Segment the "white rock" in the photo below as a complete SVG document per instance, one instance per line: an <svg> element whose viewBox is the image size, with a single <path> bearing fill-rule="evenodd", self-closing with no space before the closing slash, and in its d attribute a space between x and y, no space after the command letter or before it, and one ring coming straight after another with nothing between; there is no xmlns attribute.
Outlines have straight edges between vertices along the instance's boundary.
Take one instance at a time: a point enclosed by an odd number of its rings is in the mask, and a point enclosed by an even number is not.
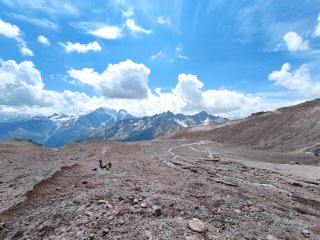
<svg viewBox="0 0 320 240"><path fill-rule="evenodd" d="M193 231L200 233L203 233L205 231L205 227L204 223L200 220L196 218L193 218L193 219L189 221L189 228Z"/></svg>

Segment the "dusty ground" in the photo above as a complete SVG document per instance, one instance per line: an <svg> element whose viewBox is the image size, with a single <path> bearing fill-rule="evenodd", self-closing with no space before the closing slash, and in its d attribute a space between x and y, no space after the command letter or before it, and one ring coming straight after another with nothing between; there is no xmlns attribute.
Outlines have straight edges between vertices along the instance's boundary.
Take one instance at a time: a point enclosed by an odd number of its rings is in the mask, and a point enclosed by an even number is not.
<svg viewBox="0 0 320 240"><path fill-rule="evenodd" d="M57 150L40 147L27 142L16 141L0 143L0 239L195 239L320 239L320 168L319 159L303 154L278 153L271 151L246 150L239 147L223 146L217 143L206 141L176 140L158 140L127 144L123 143L93 141L88 143L70 145ZM205 231L197 234L187 226L191 218L199 218L205 225ZM111 161L113 165L112 172L97 168L99 159L106 163ZM159 217L152 214L153 205L162 207L162 213Z"/></svg>

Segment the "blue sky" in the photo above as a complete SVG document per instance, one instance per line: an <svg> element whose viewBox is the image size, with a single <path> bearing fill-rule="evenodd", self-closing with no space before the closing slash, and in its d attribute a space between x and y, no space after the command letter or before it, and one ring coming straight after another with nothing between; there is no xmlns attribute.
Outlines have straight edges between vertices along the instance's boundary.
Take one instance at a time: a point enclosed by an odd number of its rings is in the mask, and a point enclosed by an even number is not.
<svg viewBox="0 0 320 240"><path fill-rule="evenodd" d="M194 1L188 0L155 1L139 0L132 1L128 0L90 1L0 0L0 111L5 112L14 112L51 114L55 112L71 114L81 114L102 106L118 109L123 108L136 115L150 115L169 110L174 112L193 113L204 110L214 114L234 118L246 116L255 111L270 110L320 96L319 64L320 42L320 2L316 0L260 0L255 1L239 0Z"/></svg>

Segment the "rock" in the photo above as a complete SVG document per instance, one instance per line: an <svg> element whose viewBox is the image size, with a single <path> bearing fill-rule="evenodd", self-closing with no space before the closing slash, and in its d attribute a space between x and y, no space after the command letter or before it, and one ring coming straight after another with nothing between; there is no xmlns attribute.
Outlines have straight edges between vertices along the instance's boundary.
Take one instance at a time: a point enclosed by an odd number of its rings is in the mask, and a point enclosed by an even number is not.
<svg viewBox="0 0 320 240"><path fill-rule="evenodd" d="M108 209L113 209L113 208L111 204L107 203L106 206Z"/></svg>
<svg viewBox="0 0 320 240"><path fill-rule="evenodd" d="M147 204L145 203L141 203L140 206L142 208L147 208Z"/></svg>
<svg viewBox="0 0 320 240"><path fill-rule="evenodd" d="M220 239L216 236L208 236L208 240L218 240Z"/></svg>
<svg viewBox="0 0 320 240"><path fill-rule="evenodd" d="M239 215L243 212L242 211L238 209L234 209L234 212Z"/></svg>
<svg viewBox="0 0 320 240"><path fill-rule="evenodd" d="M124 220L119 220L119 224L122 225L125 223Z"/></svg>
<svg viewBox="0 0 320 240"><path fill-rule="evenodd" d="M298 165L300 163L296 161L289 161L289 164L294 165Z"/></svg>
<svg viewBox="0 0 320 240"><path fill-rule="evenodd" d="M266 239L267 240L279 240L277 238L272 235L268 235Z"/></svg>
<svg viewBox="0 0 320 240"><path fill-rule="evenodd" d="M109 233L109 229L107 228L106 228L102 230L102 235L104 236L108 234Z"/></svg>
<svg viewBox="0 0 320 240"><path fill-rule="evenodd" d="M85 179L84 181L83 179L82 184L87 184L88 183Z"/></svg>
<svg viewBox="0 0 320 240"><path fill-rule="evenodd" d="M196 239L195 236L188 236L187 235L186 240L195 240Z"/></svg>
<svg viewBox="0 0 320 240"><path fill-rule="evenodd" d="M193 231L200 233L206 232L205 231L205 227L204 223L200 220L196 218L193 218L193 219L189 221L189 228Z"/></svg>
<svg viewBox="0 0 320 240"><path fill-rule="evenodd" d="M84 214L89 217L90 217L94 214L90 211L86 211Z"/></svg>
<svg viewBox="0 0 320 240"><path fill-rule="evenodd" d="M105 200L98 200L98 204L101 205L107 204L107 201Z"/></svg>
<svg viewBox="0 0 320 240"><path fill-rule="evenodd" d="M0 225L0 230L1 232L4 228L5 229L6 226L5 223L1 222Z"/></svg>
<svg viewBox="0 0 320 240"><path fill-rule="evenodd" d="M91 240L95 239L95 235L94 234L90 234L89 237L90 240Z"/></svg>
<svg viewBox="0 0 320 240"><path fill-rule="evenodd" d="M153 205L152 208L152 212L154 216L160 216L162 213L162 211L161 207L157 206L158 205Z"/></svg>
<svg viewBox="0 0 320 240"><path fill-rule="evenodd" d="M302 231L302 235L305 237L309 238L311 235L311 233L307 230L306 229Z"/></svg>
<svg viewBox="0 0 320 240"><path fill-rule="evenodd" d="M138 199L134 199L133 202L134 204L138 204L139 202L139 200Z"/></svg>
<svg viewBox="0 0 320 240"><path fill-rule="evenodd" d="M60 191L61 191L61 188L57 187L55 187L55 190Z"/></svg>

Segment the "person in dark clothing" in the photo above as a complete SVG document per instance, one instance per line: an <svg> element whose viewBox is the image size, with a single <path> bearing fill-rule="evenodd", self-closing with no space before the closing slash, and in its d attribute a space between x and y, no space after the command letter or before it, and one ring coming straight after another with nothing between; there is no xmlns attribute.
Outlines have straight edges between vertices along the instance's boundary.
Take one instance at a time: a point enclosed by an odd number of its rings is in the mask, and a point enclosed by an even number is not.
<svg viewBox="0 0 320 240"><path fill-rule="evenodd" d="M107 168L107 166L103 164L101 158L99 161L99 165L101 169L103 169Z"/></svg>

